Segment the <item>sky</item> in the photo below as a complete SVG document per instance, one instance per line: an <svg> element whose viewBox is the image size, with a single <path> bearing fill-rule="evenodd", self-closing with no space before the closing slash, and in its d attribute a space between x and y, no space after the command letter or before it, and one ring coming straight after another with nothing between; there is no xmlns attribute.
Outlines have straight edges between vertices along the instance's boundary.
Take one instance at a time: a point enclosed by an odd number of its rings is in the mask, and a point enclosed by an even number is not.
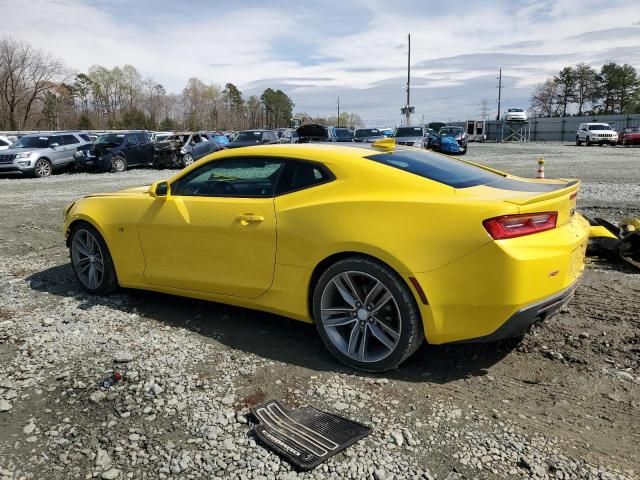
<svg viewBox="0 0 640 480"><path fill-rule="evenodd" d="M235 83L245 95L259 94L267 87L283 89L295 103L294 111L317 116L335 115L338 96L342 111L358 113L368 126L394 126L401 122L400 107L406 103L407 34L411 32L411 103L415 108L414 123L480 118L484 99L490 117L497 115L497 73L502 67L502 108L528 107L532 89L565 66L587 61L597 67L607 62L628 63L640 70L640 5L639 0L467 1L397 0L248 1L182 0L0 0L2 15L0 34L30 43L63 59L68 66L80 72L97 63L109 67L131 63L145 76L151 76L171 92L180 93L189 78L195 76L208 83Z"/></svg>

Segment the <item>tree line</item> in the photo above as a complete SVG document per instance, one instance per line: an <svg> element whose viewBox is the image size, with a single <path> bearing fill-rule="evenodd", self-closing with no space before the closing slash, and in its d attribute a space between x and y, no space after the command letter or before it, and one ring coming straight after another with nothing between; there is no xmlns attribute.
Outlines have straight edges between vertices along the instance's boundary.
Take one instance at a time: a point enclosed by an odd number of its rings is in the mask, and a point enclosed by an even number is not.
<svg viewBox="0 0 640 480"><path fill-rule="evenodd" d="M564 116L573 111L577 115L591 115L640 113L640 77L635 68L627 64L621 65L611 62L604 65L598 70L592 66L585 63L581 63L563 68L552 78L537 86L534 91L531 98L531 111L536 115L545 117Z"/></svg>
<svg viewBox="0 0 640 480"><path fill-rule="evenodd" d="M181 93L168 93L161 83L150 77L145 77L132 65L117 66L112 68L96 65L81 73L71 71L62 60L22 42L5 38L0 40L0 130L61 129L90 129L209 130L213 129L228 130L287 127L292 117L294 103L283 90L266 89L260 96L254 95L244 98L242 92L231 82L223 86L196 78L190 78Z"/></svg>

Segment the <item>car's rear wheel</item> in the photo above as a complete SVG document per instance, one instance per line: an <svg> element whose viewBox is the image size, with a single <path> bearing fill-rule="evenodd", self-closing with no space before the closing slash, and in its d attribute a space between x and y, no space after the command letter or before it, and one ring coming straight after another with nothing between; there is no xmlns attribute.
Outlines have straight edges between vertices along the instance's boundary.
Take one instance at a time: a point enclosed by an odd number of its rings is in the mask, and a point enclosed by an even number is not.
<svg viewBox="0 0 640 480"><path fill-rule="evenodd" d="M127 163L125 158L121 156L116 156L112 158L111 162L111 166L110 170L115 173L124 172L127 168Z"/></svg>
<svg viewBox="0 0 640 480"><path fill-rule="evenodd" d="M78 280L84 289L91 293L104 295L113 292L117 287L117 280L116 273L110 253L104 240L98 231L92 226L86 223L82 223L72 228L70 235L70 255L72 266Z"/></svg>
<svg viewBox="0 0 640 480"><path fill-rule="evenodd" d="M582 144L582 143L579 137L577 135L576 138L576 146L581 146Z"/></svg>
<svg viewBox="0 0 640 480"><path fill-rule="evenodd" d="M52 172L52 163L45 159L40 159L35 162L34 168L34 173L35 177L39 178L51 176Z"/></svg>
<svg viewBox="0 0 640 480"><path fill-rule="evenodd" d="M328 268L319 278L313 294L313 314L317 329L327 349L339 360L349 366L361 370L379 372L394 368L415 352L424 340L419 311L414 298L403 279L386 265L365 257L351 257L339 261Z"/></svg>

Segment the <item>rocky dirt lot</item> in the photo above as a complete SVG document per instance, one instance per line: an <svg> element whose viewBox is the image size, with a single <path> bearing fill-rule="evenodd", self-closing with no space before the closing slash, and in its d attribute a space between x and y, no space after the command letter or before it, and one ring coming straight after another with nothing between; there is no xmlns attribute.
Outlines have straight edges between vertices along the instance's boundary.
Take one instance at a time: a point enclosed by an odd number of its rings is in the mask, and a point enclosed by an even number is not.
<svg viewBox="0 0 640 480"><path fill-rule="evenodd" d="M268 314L160 294L126 290L105 298L84 295L73 275L60 231L63 205L83 194L144 184L167 176L167 172L137 170L119 174L61 174L45 180L0 178L0 366L0 478L69 479L182 478L249 479L333 478L338 479L453 479L518 478L596 479L639 478L640 464L640 272L602 260L590 260L582 284L570 305L558 316L541 325L523 340L484 345L425 346L397 370L381 375L360 374L342 367L324 350L313 327ZM535 175L538 157L545 157L548 177L580 177L584 183L579 199L580 210L616 221L626 214L640 215L640 149L572 146L561 144L471 145L467 158L521 175ZM341 414L374 427L370 436L308 473L298 473L248 436L247 407L274 397L288 406L309 405ZM128 368L124 380L106 392L97 385L116 366Z"/></svg>

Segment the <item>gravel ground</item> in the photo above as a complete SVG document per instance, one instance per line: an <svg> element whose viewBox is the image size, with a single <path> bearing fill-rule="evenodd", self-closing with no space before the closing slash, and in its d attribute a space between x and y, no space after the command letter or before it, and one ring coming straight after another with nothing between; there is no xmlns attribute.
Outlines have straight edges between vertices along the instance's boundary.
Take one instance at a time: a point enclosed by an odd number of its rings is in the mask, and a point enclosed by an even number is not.
<svg viewBox="0 0 640 480"><path fill-rule="evenodd" d="M238 478L291 479L295 478L408 479L518 478L597 479L638 478L640 429L640 275L622 265L591 260L575 298L559 316L544 323L522 341L483 345L423 347L398 370L381 375L358 374L337 364L322 347L313 327L272 315L227 306L147 292L125 290L108 297L85 296L74 279L59 229L63 205L83 194L145 184L167 176L167 172L136 170L120 174L62 174L45 180L0 178L0 203L4 206L0 231L0 335L0 478L81 478ZM627 214L640 215L640 149L572 146L561 144L472 144L467 158L521 175L535 175L538 157L545 157L547 177L577 177L583 179L578 208L614 221ZM247 408L268 398L280 399L286 406L310 405L347 416L373 426L372 435L308 473L297 473L247 436ZM124 380L106 392L97 383L116 366L128 367Z"/></svg>

